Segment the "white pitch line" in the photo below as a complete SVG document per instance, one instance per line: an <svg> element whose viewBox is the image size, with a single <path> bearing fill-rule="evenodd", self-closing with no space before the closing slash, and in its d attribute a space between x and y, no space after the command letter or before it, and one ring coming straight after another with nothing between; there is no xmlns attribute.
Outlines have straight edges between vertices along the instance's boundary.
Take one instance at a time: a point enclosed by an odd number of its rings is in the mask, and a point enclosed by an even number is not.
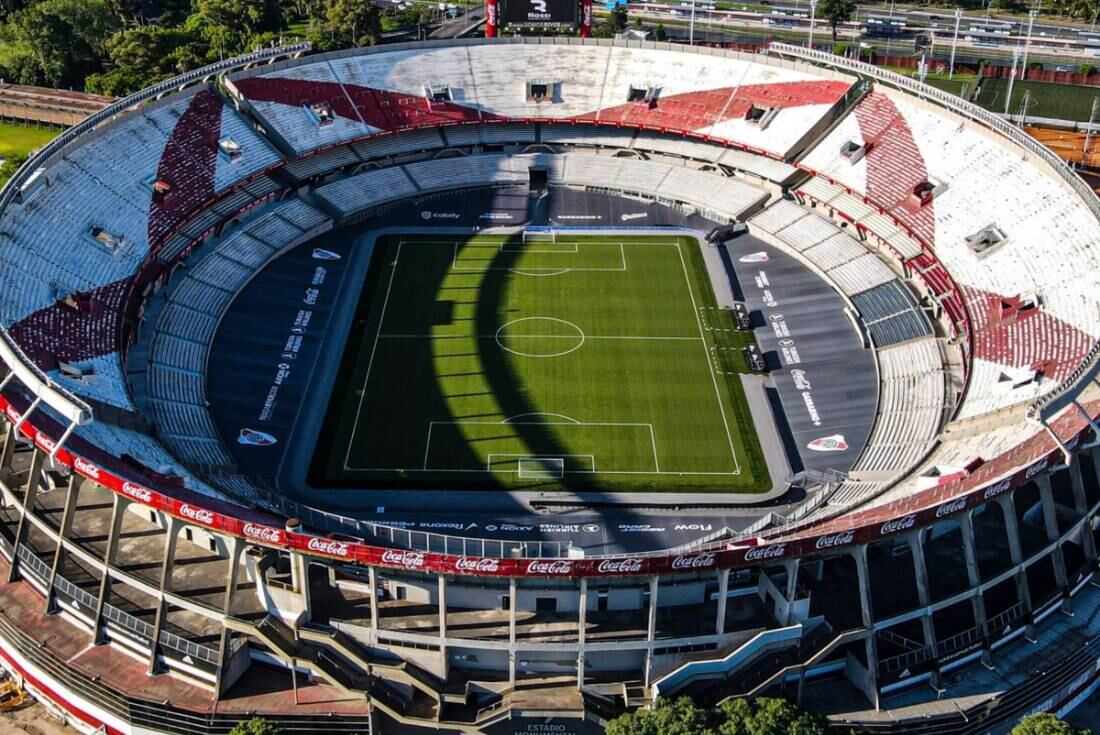
<svg viewBox="0 0 1100 735"><path fill-rule="evenodd" d="M423 463L423 469L428 470L428 459L430 451L431 434L434 427L435 421L429 423L429 428L427 436L426 444Z"/></svg>
<svg viewBox="0 0 1100 735"><path fill-rule="evenodd" d="M654 430L651 422L648 426L651 439L651 443L654 455L655 472L660 473L659 462L655 440Z"/></svg>
<svg viewBox="0 0 1100 735"><path fill-rule="evenodd" d="M655 336L633 335L586 335L584 339L607 340L669 341L699 341L703 337L693 336ZM466 339L495 339L496 334L458 335L409 334L391 333L379 335L384 339L438 339L443 340ZM508 339L523 339L527 338L544 339L555 339L576 338L576 335L556 334L531 334L527 335L509 335Z"/></svg>
<svg viewBox="0 0 1100 735"><path fill-rule="evenodd" d="M397 251L393 262L377 330L368 362L366 373L363 380L361 393L343 464L345 470L352 470L349 466L350 455L354 444L364 402L367 395L367 385L372 368L376 351L382 330L394 279L397 270L403 243L399 242Z"/></svg>
<svg viewBox="0 0 1100 735"><path fill-rule="evenodd" d="M692 302L701 339L704 341L704 352L711 377L719 410L721 414L735 468L739 472L740 468L732 440L732 435L718 386L715 369L711 362L711 357L705 343L705 337L697 303L695 299L693 290L680 244L677 242L676 247L681 263L687 289Z"/></svg>

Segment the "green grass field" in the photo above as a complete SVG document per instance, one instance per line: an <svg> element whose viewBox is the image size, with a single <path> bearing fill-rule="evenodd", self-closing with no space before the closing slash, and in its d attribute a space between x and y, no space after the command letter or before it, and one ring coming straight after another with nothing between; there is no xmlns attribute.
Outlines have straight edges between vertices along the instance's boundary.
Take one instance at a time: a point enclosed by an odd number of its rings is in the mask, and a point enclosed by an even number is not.
<svg viewBox="0 0 1100 735"><path fill-rule="evenodd" d="M1013 92L1009 112L1014 116L1019 115L1026 91L1028 95L1027 115L1088 122L1094 97L1100 97L1100 87L1081 86L1017 80L1013 86ZM1008 86L1008 79L987 79L982 82L981 90L974 102L996 113L1003 113Z"/></svg>
<svg viewBox="0 0 1100 735"><path fill-rule="evenodd" d="M689 238L624 236L526 241L519 235L511 239L481 237L461 241L405 237L380 241L329 411L314 474L331 483L360 485L653 491L758 492L771 487L738 375L747 371L741 349L752 337L736 331L729 313L716 307L698 244Z"/></svg>
<svg viewBox="0 0 1100 735"><path fill-rule="evenodd" d="M953 94L967 98L973 91L978 79L977 74L959 72L949 77L948 72L941 72L929 71L926 76L925 82L930 85ZM917 70L913 68L886 65L882 67L896 73L916 79L920 78Z"/></svg>
<svg viewBox="0 0 1100 735"><path fill-rule="evenodd" d="M0 122L0 159L6 159L12 157L25 157L32 151L53 139L60 131L55 128L43 128L31 127L10 123ZM0 174L0 186L6 182L6 177Z"/></svg>

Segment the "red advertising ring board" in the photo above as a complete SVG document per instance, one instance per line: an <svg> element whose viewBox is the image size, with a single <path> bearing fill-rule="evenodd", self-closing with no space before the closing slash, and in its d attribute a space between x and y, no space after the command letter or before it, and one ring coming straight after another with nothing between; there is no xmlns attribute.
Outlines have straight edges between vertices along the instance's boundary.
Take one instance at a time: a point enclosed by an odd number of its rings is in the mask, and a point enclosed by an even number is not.
<svg viewBox="0 0 1100 735"><path fill-rule="evenodd" d="M929 524L985 503L1022 485L1060 460L1061 452L1042 431L965 477L959 477L899 502L806 528L807 535L775 542L693 553L575 559L469 557L391 548L328 538L234 517L123 478L63 447L57 451L55 461L129 500L173 516L184 523L239 537L255 544L298 551L313 556L371 566L463 576L556 578L634 576L702 571L758 564L843 549ZM1055 422L1055 428L1070 435L1065 448L1074 449L1090 429L1082 415L1073 412ZM56 449L56 441L27 420L20 427L20 432L46 453ZM20 412L0 394L0 408L13 423L20 419ZM1019 457L1032 459L1027 465L1007 474ZM932 492L944 498L937 504L929 504ZM1088 405L1090 415L1100 407L1099 402Z"/></svg>

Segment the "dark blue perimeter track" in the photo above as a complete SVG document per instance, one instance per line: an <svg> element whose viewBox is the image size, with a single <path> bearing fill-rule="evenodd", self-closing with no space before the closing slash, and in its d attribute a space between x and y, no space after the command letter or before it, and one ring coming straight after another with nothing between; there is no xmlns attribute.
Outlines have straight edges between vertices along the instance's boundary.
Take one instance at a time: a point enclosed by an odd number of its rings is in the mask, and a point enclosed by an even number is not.
<svg viewBox="0 0 1100 735"><path fill-rule="evenodd" d="M688 227L707 232L715 222L662 205L597 193L555 189L524 211L527 196L514 189L456 193L404 204L371 221L333 231L278 258L246 286L227 311L216 335L209 362L207 390L214 422L242 473L307 504L411 529L489 538L563 541L568 539L593 553L635 552L681 544L726 526L737 530L754 521L764 512L799 499L797 492L757 508L680 509L671 514L654 509L611 507L536 514L525 499L507 492L385 491L311 487L306 478L356 308L364 288L370 288L371 231L388 226L428 232L437 227L462 228L528 224L597 227L657 226ZM877 380L873 357L843 313L844 301L826 284L794 260L745 235L729 243L728 272L734 291L753 310L759 346L767 353L781 409L777 415L793 468L849 470L868 438L875 415ZM815 453L805 448L812 439L843 433L849 451ZM800 362L789 364L780 345L778 339L794 340ZM738 263L741 255L764 251L770 256L766 263ZM775 314L781 314L787 332L780 338L773 327ZM757 282L761 270L766 274L768 296ZM239 442L242 429L255 440L260 444ZM805 396L807 382L815 413L811 414ZM275 443L263 444L265 434Z"/></svg>

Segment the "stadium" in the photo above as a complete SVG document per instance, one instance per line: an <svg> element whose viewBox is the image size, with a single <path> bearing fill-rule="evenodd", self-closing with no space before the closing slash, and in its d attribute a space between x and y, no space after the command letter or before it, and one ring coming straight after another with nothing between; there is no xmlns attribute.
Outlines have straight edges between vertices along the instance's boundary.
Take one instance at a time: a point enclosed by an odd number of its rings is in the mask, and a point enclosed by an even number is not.
<svg viewBox="0 0 1100 735"><path fill-rule="evenodd" d="M254 715L277 718L287 732L595 733L625 710L686 693L703 702L776 692L829 715L838 732L998 733L1028 711L1065 712L1096 690L1100 644L1096 517L1100 501L1098 353L1100 201L1067 165L1014 126L956 97L862 62L777 43L765 54L589 38L519 37L397 44L315 55L306 45L274 48L188 73L122 100L77 124L31 157L0 195L0 404L3 408L0 632L2 665L82 732L223 733Z"/></svg>

